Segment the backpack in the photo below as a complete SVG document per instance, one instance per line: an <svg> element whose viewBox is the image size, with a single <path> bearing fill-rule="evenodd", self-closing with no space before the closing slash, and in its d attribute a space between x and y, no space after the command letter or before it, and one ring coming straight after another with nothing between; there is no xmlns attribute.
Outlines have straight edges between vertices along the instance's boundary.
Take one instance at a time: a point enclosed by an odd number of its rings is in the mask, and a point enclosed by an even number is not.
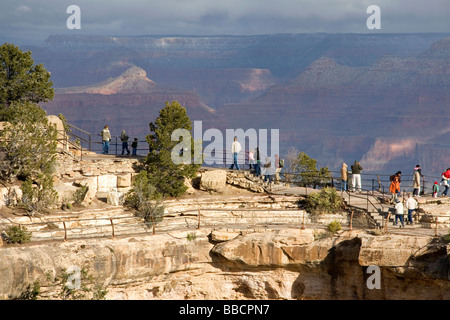
<svg viewBox="0 0 450 320"><path fill-rule="evenodd" d="M284 167L284 159L279 159L279 166L280 168Z"/></svg>

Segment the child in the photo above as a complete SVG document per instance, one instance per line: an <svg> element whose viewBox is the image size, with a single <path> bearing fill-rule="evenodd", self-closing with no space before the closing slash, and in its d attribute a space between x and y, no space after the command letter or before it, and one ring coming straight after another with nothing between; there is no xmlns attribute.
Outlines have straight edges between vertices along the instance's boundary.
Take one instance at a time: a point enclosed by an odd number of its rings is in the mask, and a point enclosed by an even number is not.
<svg viewBox="0 0 450 320"><path fill-rule="evenodd" d="M437 197L437 193L439 192L439 186L437 181L436 181L433 186L433 191L432 195L434 199L435 198Z"/></svg>
<svg viewBox="0 0 450 320"><path fill-rule="evenodd" d="M133 140L131 147L132 145L132 155L137 155L137 151L138 139L136 138L134 138L134 142Z"/></svg>

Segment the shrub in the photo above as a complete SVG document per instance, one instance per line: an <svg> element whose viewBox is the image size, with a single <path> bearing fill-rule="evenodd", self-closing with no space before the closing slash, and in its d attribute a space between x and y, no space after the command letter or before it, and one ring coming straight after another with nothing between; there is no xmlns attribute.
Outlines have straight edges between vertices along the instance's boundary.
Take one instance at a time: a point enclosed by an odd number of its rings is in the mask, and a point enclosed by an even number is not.
<svg viewBox="0 0 450 320"><path fill-rule="evenodd" d="M7 242L15 244L15 243L19 244L23 244L28 242L32 240L31 239L32 233L28 231L25 227L21 226L10 226L4 233Z"/></svg>
<svg viewBox="0 0 450 320"><path fill-rule="evenodd" d="M450 230L449 233L445 235L441 236L441 240L445 243L450 243Z"/></svg>
<svg viewBox="0 0 450 320"><path fill-rule="evenodd" d="M83 268L75 270L71 272L64 268L59 275L59 276L54 279L60 287L61 291L60 290L59 296L64 300L104 300L107 293L106 288L103 288L99 283L95 283L92 275L83 267ZM79 283L79 287L76 286L76 280L75 285L71 284L69 280L74 280L77 276Z"/></svg>
<svg viewBox="0 0 450 320"><path fill-rule="evenodd" d="M30 283L27 287L17 299L20 300L37 300L38 297L40 293L40 283L36 281L31 285Z"/></svg>
<svg viewBox="0 0 450 320"><path fill-rule="evenodd" d="M165 207L161 203L160 197L156 194L156 188L151 185L146 171L143 171L136 176L132 186L134 187L127 193L125 200L125 206L135 210L136 211L135 215L144 219L145 224L153 224L153 231L155 234L155 224L162 221Z"/></svg>
<svg viewBox="0 0 450 320"><path fill-rule="evenodd" d="M86 185L81 185L81 187L76 190L73 195L73 200L75 203L76 204L81 205L85 198L89 190L89 187Z"/></svg>
<svg viewBox="0 0 450 320"><path fill-rule="evenodd" d="M22 183L21 189L23 194L22 195L20 206L24 208L31 213L36 212L40 212L47 208L51 207L56 201L57 195L56 191L53 188L53 184L51 176L45 176L43 175L38 178L39 182L33 182L32 180L28 179Z"/></svg>
<svg viewBox="0 0 450 320"><path fill-rule="evenodd" d="M327 213L333 213L341 209L343 204L343 200L342 199L336 190L337 189L327 187L318 192L310 194L306 197L305 204L306 210L312 213L316 213L320 214Z"/></svg>
<svg viewBox="0 0 450 320"><path fill-rule="evenodd" d="M188 241L192 241L196 240L196 236L197 237L195 233L188 233L187 235L187 239Z"/></svg>
<svg viewBox="0 0 450 320"><path fill-rule="evenodd" d="M342 230L340 221L335 220L333 221L327 225L327 230L332 234L334 234L341 230Z"/></svg>

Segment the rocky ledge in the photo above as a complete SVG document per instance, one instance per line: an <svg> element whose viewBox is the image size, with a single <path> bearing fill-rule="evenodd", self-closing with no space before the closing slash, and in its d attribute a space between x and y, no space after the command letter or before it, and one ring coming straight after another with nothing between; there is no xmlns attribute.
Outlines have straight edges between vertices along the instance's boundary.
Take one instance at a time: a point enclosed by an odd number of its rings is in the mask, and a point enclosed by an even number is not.
<svg viewBox="0 0 450 320"><path fill-rule="evenodd" d="M151 236L111 239L94 239L23 246L5 246L0 249L0 296L6 298L18 297L32 282L40 282L42 299L58 299L58 285L51 281L64 268L75 265L88 271L98 283L107 288L106 299L349 299L450 299L450 246L442 243L431 237L396 235L373 235L363 231L344 232L331 237L318 237L319 230L287 228L278 230L269 229L248 233L233 229L175 231ZM375 275L378 287L370 287Z"/></svg>

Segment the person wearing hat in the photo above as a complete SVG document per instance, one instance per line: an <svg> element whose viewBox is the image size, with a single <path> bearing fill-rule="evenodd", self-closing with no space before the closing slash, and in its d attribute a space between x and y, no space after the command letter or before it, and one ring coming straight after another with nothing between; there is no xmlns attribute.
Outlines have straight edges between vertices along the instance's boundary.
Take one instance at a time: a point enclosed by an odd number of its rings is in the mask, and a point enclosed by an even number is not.
<svg viewBox="0 0 450 320"><path fill-rule="evenodd" d="M404 221L403 217L404 213L404 209L403 204L400 198L398 198L394 201L396 202L395 207L395 220L394 225L396 225L398 224L398 220L400 220L401 224L400 228L404 228Z"/></svg>
<svg viewBox="0 0 450 320"><path fill-rule="evenodd" d="M439 185L437 181L435 181L433 186L432 193L432 197L435 198L436 198L439 191Z"/></svg>

